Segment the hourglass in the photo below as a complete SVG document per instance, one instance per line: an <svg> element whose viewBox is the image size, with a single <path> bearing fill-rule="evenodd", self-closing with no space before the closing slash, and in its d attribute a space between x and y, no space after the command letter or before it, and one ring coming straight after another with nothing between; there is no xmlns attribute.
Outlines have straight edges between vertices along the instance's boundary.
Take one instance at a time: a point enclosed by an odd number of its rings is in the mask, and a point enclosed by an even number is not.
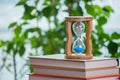
<svg viewBox="0 0 120 80"><path fill-rule="evenodd" d="M92 57L92 44L91 40L92 24L92 19L93 19L92 17L88 17L74 16L69 16L71 17L67 17L66 20L66 27L67 25L66 29L67 35L66 52L66 58L71 59L91 59ZM84 26L83 22L86 22L87 25L86 30L86 39L85 41L84 40L84 39L82 35L84 33L85 29L85 24ZM76 38L72 43L72 30L74 35L75 33ZM85 43L86 40L86 46L85 44L84 41Z"/></svg>

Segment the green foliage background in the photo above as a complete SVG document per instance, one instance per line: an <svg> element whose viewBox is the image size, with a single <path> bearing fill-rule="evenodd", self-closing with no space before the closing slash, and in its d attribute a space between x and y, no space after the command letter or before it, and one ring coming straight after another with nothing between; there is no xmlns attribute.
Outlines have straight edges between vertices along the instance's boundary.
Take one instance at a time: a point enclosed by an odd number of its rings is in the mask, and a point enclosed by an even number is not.
<svg viewBox="0 0 120 80"><path fill-rule="evenodd" d="M120 34L116 32L114 32L111 34L106 33L103 28L103 25L107 23L107 21L110 17L111 13L114 13L114 10L108 5L102 6L94 4L94 0L43 0L41 3L41 0L21 0L16 4L16 8L17 6L21 6L25 9L24 10L23 16L22 16L20 21L16 22L12 22L8 27L9 29L13 29L13 35L11 39L6 41L0 40L0 46L4 53L5 51L6 55L6 56L3 57L3 63L0 67L0 71L4 67L10 71L10 69L9 65L6 64L7 58L7 56L11 56L13 59L13 71L15 79L13 80L16 80L20 77L16 74L21 74L21 76L22 76L24 72L18 73L18 71L16 67L17 63L16 62L16 56L23 58L24 55L29 53L26 53L27 48L26 45L28 44L32 47L30 48L35 50L35 52L31 53L28 54L31 55L37 55L41 54L37 51L41 48L42 49L41 53L45 55L46 54L54 54L64 52L66 39L66 34L65 29L66 25L65 23L65 19L61 21L62 20L59 20L58 16L62 14L59 13L66 14L68 14L68 16L83 16L86 14L92 16L93 16L94 20L96 23L94 27L95 28L92 33L93 54L99 56L97 55L102 55L102 52L99 50L103 47L107 49L110 55L110 57L120 57L120 51L118 50L120 47L120 42L118 41L120 38ZM40 24L42 18L45 18L47 23L48 23L48 30L44 30L43 31L44 25L39 25L39 22ZM31 26L30 24L34 19L36 26ZM28 65L28 61L26 60L25 59L26 62L23 67L27 65ZM29 28L24 28L27 26L29 26ZM31 2L34 4L29 4ZM64 10L63 8L64 6Z"/></svg>

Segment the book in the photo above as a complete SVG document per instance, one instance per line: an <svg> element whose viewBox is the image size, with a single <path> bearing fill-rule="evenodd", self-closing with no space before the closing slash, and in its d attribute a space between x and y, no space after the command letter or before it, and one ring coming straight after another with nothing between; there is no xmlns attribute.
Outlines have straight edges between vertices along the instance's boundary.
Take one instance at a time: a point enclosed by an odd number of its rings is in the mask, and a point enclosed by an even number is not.
<svg viewBox="0 0 120 80"><path fill-rule="evenodd" d="M112 75L114 76L105 77L93 78L94 79L90 78L92 79L86 79L88 78L84 79L79 78L65 77L66 76L61 77L55 76L51 76L47 75L49 76L44 75L34 74L29 74L29 80L120 80L119 76L116 76Z"/></svg>
<svg viewBox="0 0 120 80"><path fill-rule="evenodd" d="M38 66L33 66L34 72L34 73L47 75L56 76L71 76L81 78L94 78L100 76L98 77L102 76L100 77L104 76L119 75L119 68L117 67L110 67L98 69L89 70L87 71L83 71L80 69L71 69L67 68L53 67Z"/></svg>
<svg viewBox="0 0 120 80"><path fill-rule="evenodd" d="M97 57L93 57L93 59L87 59L89 60L81 59L66 59L64 54L54 54L56 55L52 55L38 56L32 56L28 57L30 58L30 65L34 66L38 65L36 66L41 66L56 67L70 68L81 69L86 70L98 68L113 67L118 66L118 60L115 58L109 58Z"/></svg>
<svg viewBox="0 0 120 80"><path fill-rule="evenodd" d="M70 78L68 77L69 78L65 77L59 77L47 76L36 74L29 74L29 80L79 80L74 78ZM83 79L78 79L81 80Z"/></svg>

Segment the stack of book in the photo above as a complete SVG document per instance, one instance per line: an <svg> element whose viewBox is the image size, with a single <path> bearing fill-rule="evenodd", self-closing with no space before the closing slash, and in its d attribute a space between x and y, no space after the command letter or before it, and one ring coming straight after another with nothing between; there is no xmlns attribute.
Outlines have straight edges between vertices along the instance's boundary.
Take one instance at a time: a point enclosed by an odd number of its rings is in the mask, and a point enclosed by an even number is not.
<svg viewBox="0 0 120 80"><path fill-rule="evenodd" d="M32 66L34 70L32 74L31 72L29 75L29 80L120 80L120 79L117 78L119 78L119 74L118 61L116 58L109 58L93 57L93 59L86 60L78 59L66 59L64 54L57 54L53 55L37 56L33 56L29 57L30 59L30 66Z"/></svg>

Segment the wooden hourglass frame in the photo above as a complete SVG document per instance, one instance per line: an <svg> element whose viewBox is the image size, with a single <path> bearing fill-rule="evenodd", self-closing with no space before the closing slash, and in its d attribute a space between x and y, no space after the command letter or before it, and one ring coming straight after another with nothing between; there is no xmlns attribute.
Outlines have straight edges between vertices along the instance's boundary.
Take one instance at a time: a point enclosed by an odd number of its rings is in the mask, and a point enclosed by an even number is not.
<svg viewBox="0 0 120 80"><path fill-rule="evenodd" d="M93 18L92 17L88 17L76 16L69 16L71 17L66 17L66 31L67 35L66 50L66 56L65 57L69 59L91 59L93 57L92 52L92 44L91 40L92 26L92 22ZM72 26L72 22L81 22L84 21L87 23L86 32L86 50L85 54L79 54L81 55L75 54L73 54L71 49L72 45L72 32L71 28Z"/></svg>

